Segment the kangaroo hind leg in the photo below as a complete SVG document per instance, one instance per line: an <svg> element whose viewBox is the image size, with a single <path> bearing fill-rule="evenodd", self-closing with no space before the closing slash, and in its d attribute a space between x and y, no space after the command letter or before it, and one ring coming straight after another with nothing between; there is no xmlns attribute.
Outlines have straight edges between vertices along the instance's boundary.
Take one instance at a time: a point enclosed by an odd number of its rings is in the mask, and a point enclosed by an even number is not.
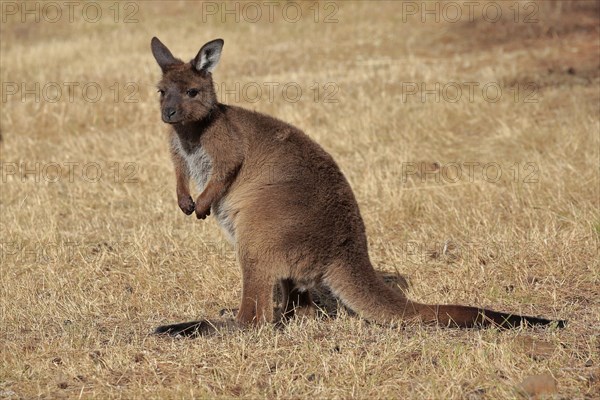
<svg viewBox="0 0 600 400"><path fill-rule="evenodd" d="M281 311L283 320L287 320L295 316L305 316L312 317L315 313L315 307L310 294L308 290L300 290L292 279L280 279L280 285L282 296L282 306Z"/></svg>
<svg viewBox="0 0 600 400"><path fill-rule="evenodd" d="M246 257L240 257L242 266L242 296L241 303L236 318L240 326L257 325L273 322L273 292L275 280L269 272L269 266L264 264L257 260Z"/></svg>

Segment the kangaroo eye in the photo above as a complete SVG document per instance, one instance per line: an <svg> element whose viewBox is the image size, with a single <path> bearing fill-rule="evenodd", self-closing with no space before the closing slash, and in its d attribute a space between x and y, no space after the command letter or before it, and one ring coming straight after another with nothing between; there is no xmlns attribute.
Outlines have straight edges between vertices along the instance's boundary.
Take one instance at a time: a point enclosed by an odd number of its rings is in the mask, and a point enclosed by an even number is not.
<svg viewBox="0 0 600 400"><path fill-rule="evenodd" d="M188 90L187 90L186 94L190 97L192 98L196 96L197 95L199 91L196 89L190 89Z"/></svg>
<svg viewBox="0 0 600 400"><path fill-rule="evenodd" d="M162 97L165 93L165 91L161 89L158 89L157 91Z"/></svg>

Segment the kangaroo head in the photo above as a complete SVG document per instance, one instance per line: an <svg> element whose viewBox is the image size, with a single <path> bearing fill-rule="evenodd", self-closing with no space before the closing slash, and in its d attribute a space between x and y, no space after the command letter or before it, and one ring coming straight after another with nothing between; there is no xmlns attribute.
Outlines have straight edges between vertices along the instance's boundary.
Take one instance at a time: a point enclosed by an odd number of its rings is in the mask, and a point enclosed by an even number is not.
<svg viewBox="0 0 600 400"><path fill-rule="evenodd" d="M211 72L215 68L219 61L224 42L221 38L208 42L202 47L194 59L187 63L175 58L169 50L158 38L154 37L151 42L152 52L163 73L162 78L158 85L158 91L160 95L160 100L162 120L166 123L173 124L183 124L188 122L199 121L208 116L213 108L217 103Z"/></svg>

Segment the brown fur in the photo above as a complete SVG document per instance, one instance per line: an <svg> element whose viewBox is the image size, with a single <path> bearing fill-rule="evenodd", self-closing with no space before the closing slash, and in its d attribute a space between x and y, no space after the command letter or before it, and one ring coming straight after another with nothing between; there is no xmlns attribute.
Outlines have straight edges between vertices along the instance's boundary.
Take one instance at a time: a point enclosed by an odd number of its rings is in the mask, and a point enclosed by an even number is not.
<svg viewBox="0 0 600 400"><path fill-rule="evenodd" d="M427 305L414 302L388 287L374 270L369 259L364 225L356 200L348 182L331 156L299 129L266 115L219 103L214 92L211 71L218 61L223 43L220 39L205 44L196 57L188 63L177 60L157 38L152 39L152 51L164 74L159 84L163 121L172 124L171 147L176 174L178 205L186 215L195 211L198 218L204 219L211 211L236 247L243 277L243 292L236 327L273 321L273 287L279 281L283 296L283 315L288 316L295 310L310 314L312 305L308 289L322 282L350 308L369 320L380 322L413 320L445 326L469 327L483 325L511 327L526 323L544 325L553 322L545 319L500 313L477 308L454 305ZM211 332L223 323L204 321L158 327L157 332L176 334L203 334ZM201 193L193 203L188 182L191 177L195 180Z"/></svg>

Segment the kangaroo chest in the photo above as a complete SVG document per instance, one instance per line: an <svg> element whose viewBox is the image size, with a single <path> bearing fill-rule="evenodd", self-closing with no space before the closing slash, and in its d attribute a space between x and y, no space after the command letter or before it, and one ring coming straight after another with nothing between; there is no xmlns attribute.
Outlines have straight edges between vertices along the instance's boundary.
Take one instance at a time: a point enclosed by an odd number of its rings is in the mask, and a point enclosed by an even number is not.
<svg viewBox="0 0 600 400"><path fill-rule="evenodd" d="M175 136L173 140L176 149L185 161L190 177L195 183L199 192L203 191L211 176L212 170L212 159L201 146L192 147L187 145L187 143L182 143L179 137ZM217 203L212 205L212 212L214 216L230 242L235 243L235 234L234 225L230 210L227 206L225 197Z"/></svg>
<svg viewBox="0 0 600 400"><path fill-rule="evenodd" d="M212 161L210 157L201 146L190 147L187 143L182 143L179 137L175 136L173 140L178 153L180 154L185 161L190 178L194 181L197 186L198 191L203 191L210 177L212 169Z"/></svg>

